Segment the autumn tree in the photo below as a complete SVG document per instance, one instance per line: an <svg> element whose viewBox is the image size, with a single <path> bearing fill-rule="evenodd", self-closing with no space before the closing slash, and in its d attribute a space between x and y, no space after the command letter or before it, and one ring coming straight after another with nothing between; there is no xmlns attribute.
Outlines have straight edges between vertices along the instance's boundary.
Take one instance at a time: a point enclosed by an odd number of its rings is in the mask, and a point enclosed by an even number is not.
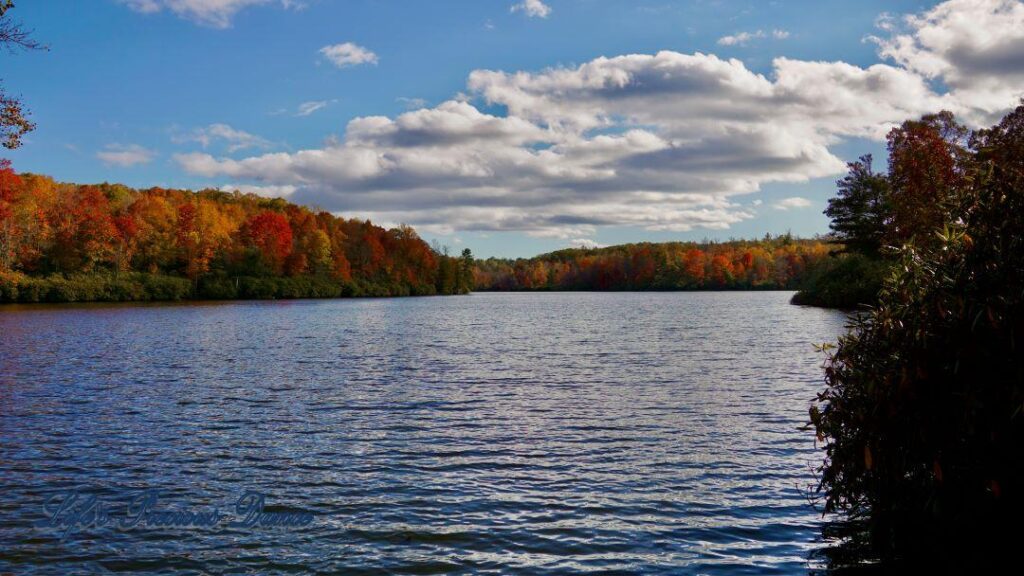
<svg viewBox="0 0 1024 576"><path fill-rule="evenodd" d="M29 272L41 269L46 263L45 255L52 245L53 235L52 220L49 216L58 202L58 185L50 178L38 175L25 174L18 177L21 183L20 192L16 194L14 203L8 207L12 210L10 223L13 227L13 235L8 237L11 242L10 248L13 256L12 268Z"/></svg>
<svg viewBox="0 0 1024 576"><path fill-rule="evenodd" d="M285 273L290 276L298 276L308 273L311 269L316 270L318 262L322 263L325 259L329 261L330 250L329 239L318 229L315 216L309 212L296 206L290 206L287 212L293 235L293 247L285 262Z"/></svg>
<svg viewBox="0 0 1024 576"><path fill-rule="evenodd" d="M110 213L107 199L99 189L93 186L84 186L58 196L59 201L50 214L51 223L53 228L53 244L50 250L50 261L55 270L62 272L94 271L100 265L113 263L117 233Z"/></svg>
<svg viewBox="0 0 1024 576"><path fill-rule="evenodd" d="M723 254L717 254L712 257L711 264L711 279L720 287L729 285L734 280L733 276L734 272L732 264L729 259Z"/></svg>
<svg viewBox="0 0 1024 576"><path fill-rule="evenodd" d="M130 214L121 214L114 217L112 220L116 233L116 244L114 261L115 265L115 272L118 274L129 269L131 261L137 246L137 241L139 233L139 227L136 221L132 218Z"/></svg>
<svg viewBox="0 0 1024 576"><path fill-rule="evenodd" d="M14 264L15 250L15 240L18 231L14 223L15 206L22 182L19 176L12 170L10 160L0 159L0 271L11 270Z"/></svg>
<svg viewBox="0 0 1024 576"><path fill-rule="evenodd" d="M694 285L700 286L704 283L706 265L704 252L697 248L693 248L684 252L683 261L683 269Z"/></svg>
<svg viewBox="0 0 1024 576"><path fill-rule="evenodd" d="M143 194L128 208L128 212L137 226L136 243L134 258L138 269L152 273L170 269L176 257L176 246L185 247L184 238L179 238L179 228L175 227L178 220L178 212L165 196L157 192Z"/></svg>
<svg viewBox="0 0 1024 576"><path fill-rule="evenodd" d="M383 235L368 222L356 224L361 229L358 237L362 240L355 244L355 257L351 261L357 265L358 272L368 278L376 277L382 270L385 263L386 252L381 239Z"/></svg>
<svg viewBox="0 0 1024 576"><path fill-rule="evenodd" d="M326 271L337 280L348 283L352 278L352 268L347 254L348 236L344 229L344 222L324 211L316 214L320 230L323 234L319 241L325 239L329 246L321 249L328 254L323 264L328 267Z"/></svg>
<svg viewBox="0 0 1024 576"><path fill-rule="evenodd" d="M943 112L939 114L923 116L921 120L905 122L888 134L889 172L891 195L892 222L887 228L890 242L897 245L910 241L930 242L935 232L941 229L967 182L968 154L965 144L970 132L957 122L951 113Z"/></svg>
<svg viewBox="0 0 1024 576"><path fill-rule="evenodd" d="M186 203L179 206L177 212L176 243L181 255L185 276L193 282L193 287L197 286L199 277L208 271L210 260L214 256L208 245L204 243L198 219L198 209L195 203Z"/></svg>
<svg viewBox="0 0 1024 576"><path fill-rule="evenodd" d="M285 262L292 250L293 233L290 224L285 216L277 212L267 210L253 216L244 223L239 232L243 245L250 249L255 251L261 263L270 274L279 275L283 272Z"/></svg>

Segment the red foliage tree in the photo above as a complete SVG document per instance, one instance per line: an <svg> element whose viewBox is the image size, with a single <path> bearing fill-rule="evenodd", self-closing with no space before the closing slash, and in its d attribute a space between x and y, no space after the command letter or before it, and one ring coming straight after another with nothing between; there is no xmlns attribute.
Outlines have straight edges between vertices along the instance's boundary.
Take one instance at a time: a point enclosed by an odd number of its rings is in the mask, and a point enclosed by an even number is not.
<svg viewBox="0 0 1024 576"><path fill-rule="evenodd" d="M693 281L696 286L702 285L705 278L705 254L700 250L695 248L686 251L683 257L683 268L685 272Z"/></svg>
<svg viewBox="0 0 1024 576"><path fill-rule="evenodd" d="M14 207L18 197L18 193L22 185L22 180L12 169L10 161L6 159L0 159L0 271L9 270L14 266L14 248L18 230L13 221Z"/></svg>
<svg viewBox="0 0 1024 576"><path fill-rule="evenodd" d="M130 214L121 214L113 218L113 224L117 234L117 245L115 259L115 271L121 272L129 268L137 244L137 240L139 233L139 228L138 224Z"/></svg>
<svg viewBox="0 0 1024 576"><path fill-rule="evenodd" d="M251 217L244 223L240 230L240 235L245 245L258 251L264 265L275 274L281 274L285 263L292 250L293 234L292 229L286 217L278 212L266 210Z"/></svg>
<svg viewBox="0 0 1024 576"><path fill-rule="evenodd" d="M114 247L117 235L111 216L109 202L101 190L94 186L82 186L69 195L61 197L57 206L49 215L53 232L53 245L50 251L50 260L54 267L61 272L91 271L99 264L112 262L115 251Z"/></svg>
<svg viewBox="0 0 1024 576"><path fill-rule="evenodd" d="M899 246L914 237L917 242L930 242L934 232L942 227L953 203L965 181L961 159L966 153L962 144L969 131L958 124L948 111L939 114L927 116L918 121L907 121L888 134L889 166L889 178L892 189L891 197L893 214L888 241Z"/></svg>

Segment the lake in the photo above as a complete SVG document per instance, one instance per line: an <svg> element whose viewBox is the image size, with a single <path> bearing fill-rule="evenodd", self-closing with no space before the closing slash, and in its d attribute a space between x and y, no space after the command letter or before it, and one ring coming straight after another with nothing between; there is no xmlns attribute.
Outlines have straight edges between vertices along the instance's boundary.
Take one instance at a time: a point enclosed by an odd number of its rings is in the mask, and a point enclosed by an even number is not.
<svg viewBox="0 0 1024 576"><path fill-rule="evenodd" d="M619 572L624 573L800 573L815 565L811 552L821 546L821 514L807 503L820 455L804 425L809 403L823 386L820 355L812 344L833 341L844 329L844 313L789 305L790 292L694 292L688 293L480 293L462 297L217 303L0 307L0 573L311 573L378 574ZM152 510L218 512L232 517L212 526L161 526L156 513L148 526L116 524L137 512L151 490L161 491ZM311 522L292 526L245 525L240 500L248 491L264 495L268 519L311 514ZM90 496L109 516L85 514Z"/></svg>

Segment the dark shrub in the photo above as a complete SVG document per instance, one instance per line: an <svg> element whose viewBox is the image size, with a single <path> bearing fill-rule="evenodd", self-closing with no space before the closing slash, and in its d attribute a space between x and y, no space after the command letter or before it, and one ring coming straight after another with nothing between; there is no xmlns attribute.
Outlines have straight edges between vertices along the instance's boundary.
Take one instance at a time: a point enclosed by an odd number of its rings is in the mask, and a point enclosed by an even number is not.
<svg viewBox="0 0 1024 576"><path fill-rule="evenodd" d="M852 253L832 258L812 270L801 289L790 301L794 304L849 309L853 309L872 304L876 299L881 288L884 278L891 273L891 262L870 257L860 254Z"/></svg>
<svg viewBox="0 0 1024 576"><path fill-rule="evenodd" d="M200 298L220 300L223 299L234 299L238 297L238 289L236 285L239 281L235 278L224 275L211 275L203 278L199 281L197 295Z"/></svg>
<svg viewBox="0 0 1024 576"><path fill-rule="evenodd" d="M192 292L192 283L187 279L178 277L146 274L139 274L145 293L148 294L150 299L164 301L168 300L175 301L189 298Z"/></svg>
<svg viewBox="0 0 1024 576"><path fill-rule="evenodd" d="M827 387L811 410L811 421L826 449L820 487L824 492L826 509L866 520L874 545L884 552L903 553L918 549L956 551L1013 550L999 545L1017 541L1024 504L1024 269L1024 110L1022 106L994 129L979 133L972 143L979 163L972 190L950 219L956 221L924 248L905 247L893 277L884 286L874 311L854 321L853 332L840 340L826 364Z"/></svg>

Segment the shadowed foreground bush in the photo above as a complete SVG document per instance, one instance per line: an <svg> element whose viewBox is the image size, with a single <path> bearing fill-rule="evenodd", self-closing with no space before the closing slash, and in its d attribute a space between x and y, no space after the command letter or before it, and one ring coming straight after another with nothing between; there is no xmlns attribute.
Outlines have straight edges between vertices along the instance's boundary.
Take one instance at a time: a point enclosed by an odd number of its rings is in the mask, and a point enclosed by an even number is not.
<svg viewBox="0 0 1024 576"><path fill-rule="evenodd" d="M853 331L834 347L826 364L827 387L811 410L811 422L826 450L820 482L826 509L866 523L871 544L885 556L908 556L920 551L952 558L1011 552L1021 533L1021 514L1024 510L1024 241L1024 112L1022 106L994 129L980 132L971 142L978 160L972 190L950 219L956 222L923 248L906 247L872 312L854 320Z"/></svg>
<svg viewBox="0 0 1024 576"><path fill-rule="evenodd" d="M871 258L858 254L849 254L835 258L816 268L811 272L800 291L790 300L793 304L845 309L853 309L872 304L877 298L884 279L890 273L891 262Z"/></svg>

